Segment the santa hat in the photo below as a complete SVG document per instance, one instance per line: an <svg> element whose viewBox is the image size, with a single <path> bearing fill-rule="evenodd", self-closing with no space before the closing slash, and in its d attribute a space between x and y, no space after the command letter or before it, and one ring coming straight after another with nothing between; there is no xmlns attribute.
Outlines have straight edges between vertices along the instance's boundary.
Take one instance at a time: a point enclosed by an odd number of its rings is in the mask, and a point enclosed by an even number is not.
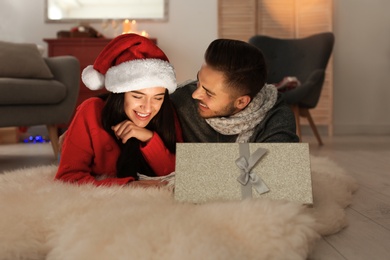
<svg viewBox="0 0 390 260"><path fill-rule="evenodd" d="M90 90L98 90L104 87L109 91L115 93L120 93L142 89L156 87L164 87L168 89L169 93L173 93L177 87L174 69L164 52L160 49L149 39L137 34L122 34L114 39L104 48L96 59L93 66L89 65L82 71L82 81Z"/></svg>

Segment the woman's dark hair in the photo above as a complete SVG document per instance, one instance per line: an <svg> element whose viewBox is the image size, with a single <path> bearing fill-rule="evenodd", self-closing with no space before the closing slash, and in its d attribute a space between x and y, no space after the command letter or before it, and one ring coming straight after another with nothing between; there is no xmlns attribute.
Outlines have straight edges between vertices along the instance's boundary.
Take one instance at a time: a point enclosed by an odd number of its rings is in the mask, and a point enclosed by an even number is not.
<svg viewBox="0 0 390 260"><path fill-rule="evenodd" d="M208 47L205 53L205 62L214 69L219 71L224 74L227 86L237 91L241 95L248 95L252 98L260 91L266 82L267 72L267 68L263 54L260 49L246 42L237 40L225 39L216 39Z"/></svg>
<svg viewBox="0 0 390 260"><path fill-rule="evenodd" d="M121 178L128 177L133 177L138 180L137 172L149 176L157 176L155 174L143 156L140 150L140 141L135 138L131 138L124 144L116 138L115 134L111 127L123 121L128 119L124 109L124 93L110 93L106 96L102 96L106 101L105 105L102 111L102 123L103 127L117 142L120 147L121 151L120 155L117 161L117 177ZM166 89L163 102L159 111L146 127L148 129L157 133L160 137L169 151L172 153L176 153L176 134L175 127L174 110L167 90Z"/></svg>

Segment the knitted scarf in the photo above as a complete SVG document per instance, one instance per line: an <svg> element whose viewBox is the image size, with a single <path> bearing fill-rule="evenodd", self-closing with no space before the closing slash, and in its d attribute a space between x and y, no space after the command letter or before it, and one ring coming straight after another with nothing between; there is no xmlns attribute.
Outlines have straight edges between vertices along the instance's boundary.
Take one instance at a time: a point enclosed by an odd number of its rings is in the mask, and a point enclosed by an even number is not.
<svg viewBox="0 0 390 260"><path fill-rule="evenodd" d="M266 84L261 90L253 99L246 108L235 114L231 116L227 117L219 117L206 119L206 121L213 129L221 134L226 135L234 135L239 134L235 142L242 143L247 142L252 135L256 126L260 123L267 113L274 105L276 103L277 97L278 92L274 85Z"/></svg>

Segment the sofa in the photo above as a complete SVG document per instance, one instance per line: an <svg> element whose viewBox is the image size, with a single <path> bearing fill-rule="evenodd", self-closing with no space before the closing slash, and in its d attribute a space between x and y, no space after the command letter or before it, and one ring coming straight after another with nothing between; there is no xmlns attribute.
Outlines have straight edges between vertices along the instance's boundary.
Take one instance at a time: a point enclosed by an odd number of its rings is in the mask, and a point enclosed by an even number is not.
<svg viewBox="0 0 390 260"><path fill-rule="evenodd" d="M4 42L0 42L0 127L46 125L54 154L57 158L58 150L58 144L59 126L68 124L74 112L79 91L80 71L80 65L78 60L72 56L43 57L35 44L28 44Z"/></svg>

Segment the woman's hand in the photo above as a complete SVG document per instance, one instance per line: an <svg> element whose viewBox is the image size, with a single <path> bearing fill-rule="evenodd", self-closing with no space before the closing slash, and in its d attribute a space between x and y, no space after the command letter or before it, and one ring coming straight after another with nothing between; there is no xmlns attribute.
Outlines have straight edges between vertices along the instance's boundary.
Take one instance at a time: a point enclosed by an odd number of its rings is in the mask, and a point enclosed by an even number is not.
<svg viewBox="0 0 390 260"><path fill-rule="evenodd" d="M167 181L155 180L140 180L136 181L133 181L128 184L133 187L150 188L158 188L165 187L168 183Z"/></svg>
<svg viewBox="0 0 390 260"><path fill-rule="evenodd" d="M128 139L132 138L133 137L137 139L142 142L148 142L153 136L153 132L145 128L136 126L134 123L129 120L126 120L112 127L112 129L114 132L117 138L122 140L122 143L126 143Z"/></svg>

